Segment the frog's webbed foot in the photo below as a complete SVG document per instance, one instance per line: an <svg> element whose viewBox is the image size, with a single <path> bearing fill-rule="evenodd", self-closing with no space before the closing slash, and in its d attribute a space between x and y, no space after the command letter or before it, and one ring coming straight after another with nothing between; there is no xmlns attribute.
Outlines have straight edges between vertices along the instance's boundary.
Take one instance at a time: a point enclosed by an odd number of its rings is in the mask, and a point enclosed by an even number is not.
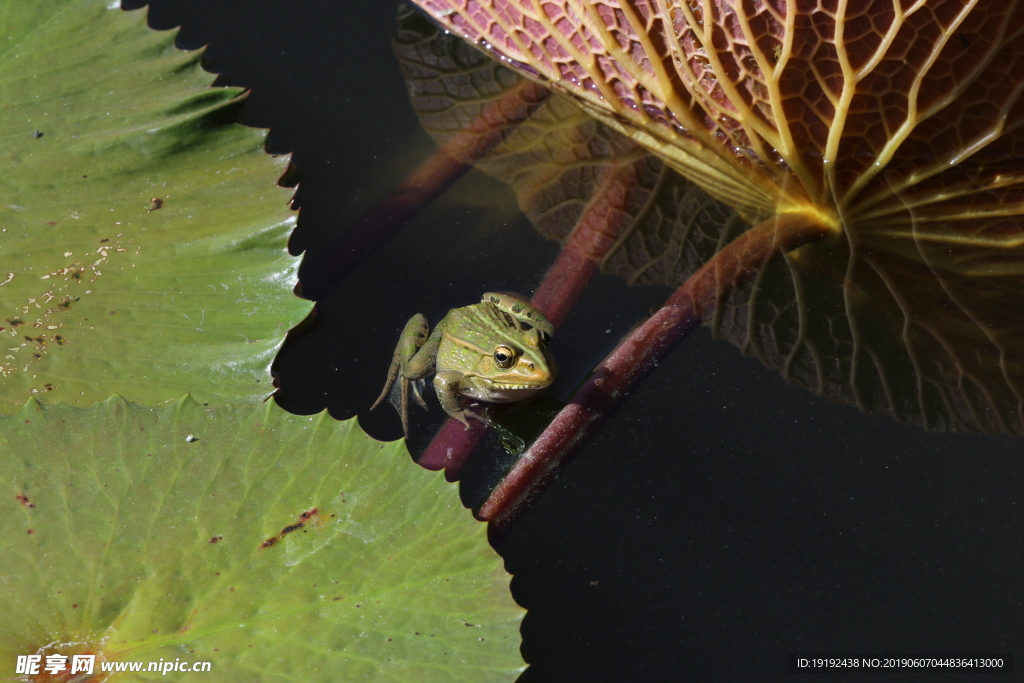
<svg viewBox="0 0 1024 683"><path fill-rule="evenodd" d="M460 405L458 410L454 412L449 412L449 416L465 425L466 430L472 430L474 427L469 418L477 420L485 427L490 426L490 421L483 416L467 408Z"/></svg>
<svg viewBox="0 0 1024 683"><path fill-rule="evenodd" d="M399 350L396 349L383 390L373 404L370 410L376 409L390 393L397 377L400 367Z"/></svg>
<svg viewBox="0 0 1024 683"><path fill-rule="evenodd" d="M398 377L390 387L386 387L385 392L374 404L370 410L374 409L386 399L398 414L401 420L404 434L408 436L409 397L412 396L416 403L425 409L429 409L421 395L423 380L413 380L403 377Z"/></svg>
<svg viewBox="0 0 1024 683"><path fill-rule="evenodd" d="M467 408L462 408L462 415L465 417L453 416L464 424L467 430L472 429L473 426L467 418L472 418L480 421L484 427L491 425L490 421L483 416Z"/></svg>
<svg viewBox="0 0 1024 683"><path fill-rule="evenodd" d="M430 410L422 395L422 388L424 385L424 379L418 379L420 380L411 381L412 395L417 404L425 410Z"/></svg>
<svg viewBox="0 0 1024 683"><path fill-rule="evenodd" d="M401 419L404 434L408 437L408 402L410 390L417 403L427 410L427 406L421 394L420 381L425 376L433 371L437 344L437 340L433 337L426 339L429 328L426 318L420 314L415 314L407 323L403 330L398 344L395 350L383 390L370 409L375 409L389 396Z"/></svg>
<svg viewBox="0 0 1024 683"><path fill-rule="evenodd" d="M485 426L489 424L486 418L462 406L460 398L465 378L462 373L454 371L436 373L434 380L435 391L442 407L449 416L465 425L466 429L473 429L470 418L478 420Z"/></svg>

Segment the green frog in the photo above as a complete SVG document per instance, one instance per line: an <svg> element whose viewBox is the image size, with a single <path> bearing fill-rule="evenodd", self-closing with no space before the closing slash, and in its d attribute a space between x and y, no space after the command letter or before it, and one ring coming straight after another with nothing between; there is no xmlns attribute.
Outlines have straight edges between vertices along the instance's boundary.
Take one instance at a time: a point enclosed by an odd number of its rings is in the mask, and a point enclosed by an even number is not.
<svg viewBox="0 0 1024 683"><path fill-rule="evenodd" d="M442 407L449 415L471 429L470 418L486 423L486 419L462 406L461 399L468 398L494 403L513 402L523 400L547 388L555 378L555 366L545 344L554 332L553 324L526 299L519 294L487 292L483 295L480 303L450 310L428 337L428 320L421 314L413 315L404 328L395 351L384 388L371 410L382 403L399 377L401 381L397 405L404 432L408 435L408 398L411 386L414 398L423 408L427 408L419 389L418 381L434 373L433 384Z"/></svg>

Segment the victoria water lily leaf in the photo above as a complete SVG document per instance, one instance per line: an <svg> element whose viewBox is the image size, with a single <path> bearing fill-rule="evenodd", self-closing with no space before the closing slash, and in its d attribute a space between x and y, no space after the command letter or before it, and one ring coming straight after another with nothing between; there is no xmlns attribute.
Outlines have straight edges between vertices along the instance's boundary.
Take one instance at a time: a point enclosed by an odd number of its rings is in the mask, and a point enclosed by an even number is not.
<svg viewBox="0 0 1024 683"><path fill-rule="evenodd" d="M465 681L512 680L520 667L518 626L523 612L512 601L502 563L486 543L486 527L467 516L453 487L440 475L413 466L402 443L378 443L364 434L355 421L287 414L271 402L254 407L207 408L188 398L162 408L147 408L115 397L86 409L29 402L17 416L0 416L0 459L4 494L0 501L0 575L4 588L0 603L0 670L13 673L17 654L93 654L101 661L209 661L217 681ZM163 680L158 673L130 680Z"/></svg>
<svg viewBox="0 0 1024 683"><path fill-rule="evenodd" d="M752 284L723 296L712 323L717 331L794 380L835 399L930 428L1024 432L1024 235L1019 222L1024 209L1024 110L1024 7L1012 2L975 3L966 1L829 3L696 1L678 3L563 0L541 3L420 0L440 23L517 71L571 96L583 109L644 147L754 223L786 212L823 225L822 238L772 263Z"/></svg>
<svg viewBox="0 0 1024 683"><path fill-rule="evenodd" d="M200 69L200 53L175 49L173 33L148 30L143 12L122 12L116 3L76 0L29 3L1 0L5 37L0 53L0 315L0 413L14 413L33 395L45 402L63 401L84 406L115 393L152 405L170 402L189 391L201 401L223 398L259 402L272 391L269 366L288 329L308 312L309 304L291 295L298 261L285 251L294 216L288 205L292 190L275 185L289 160L264 153L265 132L234 124L234 114L243 97L237 89L209 88L213 76Z"/></svg>
<svg viewBox="0 0 1024 683"><path fill-rule="evenodd" d="M620 236L602 260L602 269L635 284L677 285L714 255L719 248L748 227L729 207L715 200L638 145L579 109L570 99L557 94L545 100L526 120L507 129L501 142L482 158L462 159L512 186L522 211L546 238L565 241L611 168L630 168L618 190L624 193L608 227ZM519 87L523 78L451 34L438 31L437 26L417 12L402 13L394 45L415 108L425 129L450 153L452 139L475 118L488 115L487 106Z"/></svg>
<svg viewBox="0 0 1024 683"><path fill-rule="evenodd" d="M931 187L958 188L957 195L1005 187L990 173L967 177L949 167L987 147L976 161L1005 162L1021 134L1015 125L1020 44L1024 10L1012 1L979 3L968 0L829 2L698 0L671 2L600 0L554 0L542 3L525 0L420 0L419 4L450 29L523 72L569 94L595 114L654 151L754 220L803 206L821 213L822 221L843 223L867 213L876 218L904 208L895 190L917 187L929 198ZM990 143L1003 137L997 152Z"/></svg>

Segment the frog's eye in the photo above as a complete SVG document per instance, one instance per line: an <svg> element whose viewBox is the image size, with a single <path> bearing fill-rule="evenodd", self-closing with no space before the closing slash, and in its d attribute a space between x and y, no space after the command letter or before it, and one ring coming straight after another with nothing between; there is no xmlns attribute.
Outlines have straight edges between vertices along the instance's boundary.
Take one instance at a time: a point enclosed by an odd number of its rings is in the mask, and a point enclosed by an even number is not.
<svg viewBox="0 0 1024 683"><path fill-rule="evenodd" d="M515 352L508 346L501 345L495 348L493 356L496 364L501 368L506 369L511 367L515 362Z"/></svg>

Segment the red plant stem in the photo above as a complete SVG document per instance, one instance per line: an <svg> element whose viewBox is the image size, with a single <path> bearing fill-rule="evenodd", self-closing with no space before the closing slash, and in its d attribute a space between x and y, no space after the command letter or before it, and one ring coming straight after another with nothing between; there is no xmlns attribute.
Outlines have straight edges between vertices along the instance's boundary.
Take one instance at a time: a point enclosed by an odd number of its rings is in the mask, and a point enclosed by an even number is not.
<svg viewBox="0 0 1024 683"><path fill-rule="evenodd" d="M557 474L623 401L673 348L711 315L719 303L777 256L828 234L828 229L809 214L783 214L756 226L732 242L689 278L652 317L626 337L596 369L591 377L506 475L477 513L480 519L491 521L491 532L500 535L510 528L533 499Z"/></svg>
<svg viewBox="0 0 1024 683"><path fill-rule="evenodd" d="M487 434L487 428L468 429L459 421L449 418L435 434L432 440L416 460L417 464L431 471L444 469L446 480L452 482L457 480L466 461Z"/></svg>
<svg viewBox="0 0 1024 683"><path fill-rule="evenodd" d="M356 224L322 250L304 260L296 293L308 299L320 300L367 258L396 234L401 228L465 174L478 161L502 141L509 130L529 117L551 92L529 81L524 81L485 106L482 112L463 129L444 142L441 147L415 169L382 199L367 211Z"/></svg>
<svg viewBox="0 0 1024 683"><path fill-rule="evenodd" d="M621 165L610 165L603 170L601 180L554 263L531 300L556 328L561 325L597 270L601 260L615 242L618 235L628 222L626 211L632 200L636 185L637 173L636 163ZM465 462L486 434L486 429L467 430L456 420L448 419L417 460L420 465L431 470L446 469L446 478L450 481L456 480Z"/></svg>
<svg viewBox="0 0 1024 683"><path fill-rule="evenodd" d="M597 270L604 257L615 243L622 230L628 225L629 217L626 212L634 197L637 180L638 165L645 162L639 161L631 164L607 167L603 170L601 180L567 240L557 259L532 297L532 301L557 329L564 321Z"/></svg>

